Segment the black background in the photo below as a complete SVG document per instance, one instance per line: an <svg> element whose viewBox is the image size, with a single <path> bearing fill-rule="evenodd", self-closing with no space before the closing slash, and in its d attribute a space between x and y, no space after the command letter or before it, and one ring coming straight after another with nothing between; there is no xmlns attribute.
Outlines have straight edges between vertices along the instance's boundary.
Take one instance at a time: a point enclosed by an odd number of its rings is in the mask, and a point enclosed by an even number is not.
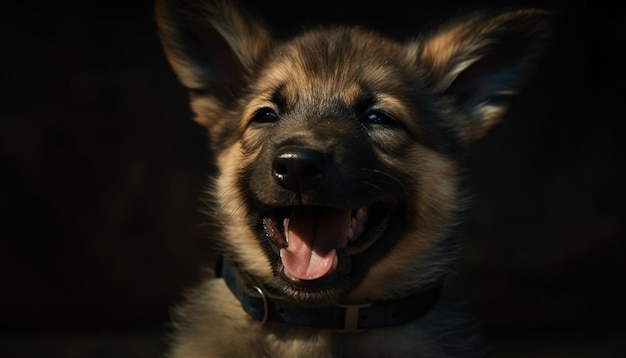
<svg viewBox="0 0 626 358"><path fill-rule="evenodd" d="M211 255L197 200L209 167L204 131L191 120L185 90L178 84L163 55L155 33L151 1L96 1L74 2L14 2L3 4L0 13L0 323L0 357L160 357L164 349L169 309L200 276ZM620 357L626 355L625 306L625 245L624 86L622 49L625 42L624 20L608 2L524 1L411 1L389 0L369 3L357 1L247 1L278 33L285 34L319 23L358 24L401 39L438 25L452 16L472 9L532 6L558 10L557 37L525 91L514 103L504 122L475 147L472 171L476 200L467 225L468 247L460 270L463 286L483 317L499 357Z"/></svg>

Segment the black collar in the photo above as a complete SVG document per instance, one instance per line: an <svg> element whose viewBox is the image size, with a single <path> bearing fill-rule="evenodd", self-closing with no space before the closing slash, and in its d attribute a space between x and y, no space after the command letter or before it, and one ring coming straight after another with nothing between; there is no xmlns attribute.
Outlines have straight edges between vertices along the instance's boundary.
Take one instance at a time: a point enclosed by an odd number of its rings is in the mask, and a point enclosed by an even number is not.
<svg viewBox="0 0 626 358"><path fill-rule="evenodd" d="M418 319L430 311L437 301L440 295L442 286L438 285L403 299L394 301L359 304L339 305L327 307L303 307L289 301L278 298L270 297L265 289L260 285L256 284L231 262L227 260L219 260L215 276L222 276L235 297L239 300L244 311L253 318L262 322L280 322L295 325L337 330L343 332L352 332L370 329L402 325Z"/></svg>

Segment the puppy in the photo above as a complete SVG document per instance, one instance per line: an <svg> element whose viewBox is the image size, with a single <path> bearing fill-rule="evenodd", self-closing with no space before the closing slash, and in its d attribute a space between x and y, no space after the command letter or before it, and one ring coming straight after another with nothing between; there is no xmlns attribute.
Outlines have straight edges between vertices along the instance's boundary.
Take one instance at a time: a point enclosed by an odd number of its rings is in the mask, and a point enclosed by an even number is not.
<svg viewBox="0 0 626 358"><path fill-rule="evenodd" d="M158 29L165 53L181 83L188 88L195 120L207 128L217 170L208 186L208 210L218 229L212 234L223 259L213 276L191 294L187 302L176 310L172 358L242 357L481 357L486 352L470 315L447 295L444 283L458 255L461 240L458 228L467 202L464 175L469 147L502 118L509 100L517 93L549 38L551 15L543 11L527 9L493 14L472 14L428 34L400 43L362 28L338 27L313 29L284 41L275 39L254 17L230 1L161 0L156 7Z"/></svg>

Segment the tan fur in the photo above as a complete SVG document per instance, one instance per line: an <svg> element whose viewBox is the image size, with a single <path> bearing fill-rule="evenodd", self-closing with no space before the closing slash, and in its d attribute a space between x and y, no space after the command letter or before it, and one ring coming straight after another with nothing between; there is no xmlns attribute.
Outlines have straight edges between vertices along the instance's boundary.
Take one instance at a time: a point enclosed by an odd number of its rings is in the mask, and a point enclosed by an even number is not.
<svg viewBox="0 0 626 358"><path fill-rule="evenodd" d="M490 16L477 14L457 21L430 35L402 44L361 28L314 29L279 43L249 15L228 0L202 1L158 0L157 21L166 55L182 84L189 88L195 119L207 128L218 171L208 185L207 211L220 230L213 238L225 258L232 261L273 298L299 304L303 307L395 301L442 283L451 272L460 244L458 228L466 202L464 179L467 148L501 119L510 96L516 93L547 36L547 14L536 10L525 10ZM245 357L476 357L485 355L472 319L463 306L444 293L435 306L422 318L399 326L351 333L271 322L262 323L248 316L221 278L208 278L176 311L172 358ZM384 229L369 243L349 243L340 261L351 262L318 287L282 277L280 257L267 244L275 239L265 226L282 212L298 206L351 210L379 210L389 216L387 222L366 222ZM323 153L324 166L319 185L299 190L277 178L273 162L279 150L296 146Z"/></svg>

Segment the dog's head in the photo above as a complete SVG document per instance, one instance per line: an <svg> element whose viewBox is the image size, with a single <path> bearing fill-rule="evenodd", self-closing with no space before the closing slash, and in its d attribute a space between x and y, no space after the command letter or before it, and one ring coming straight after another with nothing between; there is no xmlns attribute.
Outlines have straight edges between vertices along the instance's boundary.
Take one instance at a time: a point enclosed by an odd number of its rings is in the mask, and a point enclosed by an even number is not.
<svg viewBox="0 0 626 358"><path fill-rule="evenodd" d="M490 16L474 15L450 24L434 33L403 44L359 28L315 29L283 42L274 40L266 29L228 1L171 1L161 1L156 9L160 35L169 60L182 83L190 90L191 104L198 122L207 127L220 171L212 184L214 217L225 227L220 241L226 255L270 289L306 303L382 300L407 294L425 284L441 279L456 247L453 236L463 196L461 187L462 165L468 146L499 121L511 96L515 94L546 39L548 15L541 11L523 10Z"/></svg>

